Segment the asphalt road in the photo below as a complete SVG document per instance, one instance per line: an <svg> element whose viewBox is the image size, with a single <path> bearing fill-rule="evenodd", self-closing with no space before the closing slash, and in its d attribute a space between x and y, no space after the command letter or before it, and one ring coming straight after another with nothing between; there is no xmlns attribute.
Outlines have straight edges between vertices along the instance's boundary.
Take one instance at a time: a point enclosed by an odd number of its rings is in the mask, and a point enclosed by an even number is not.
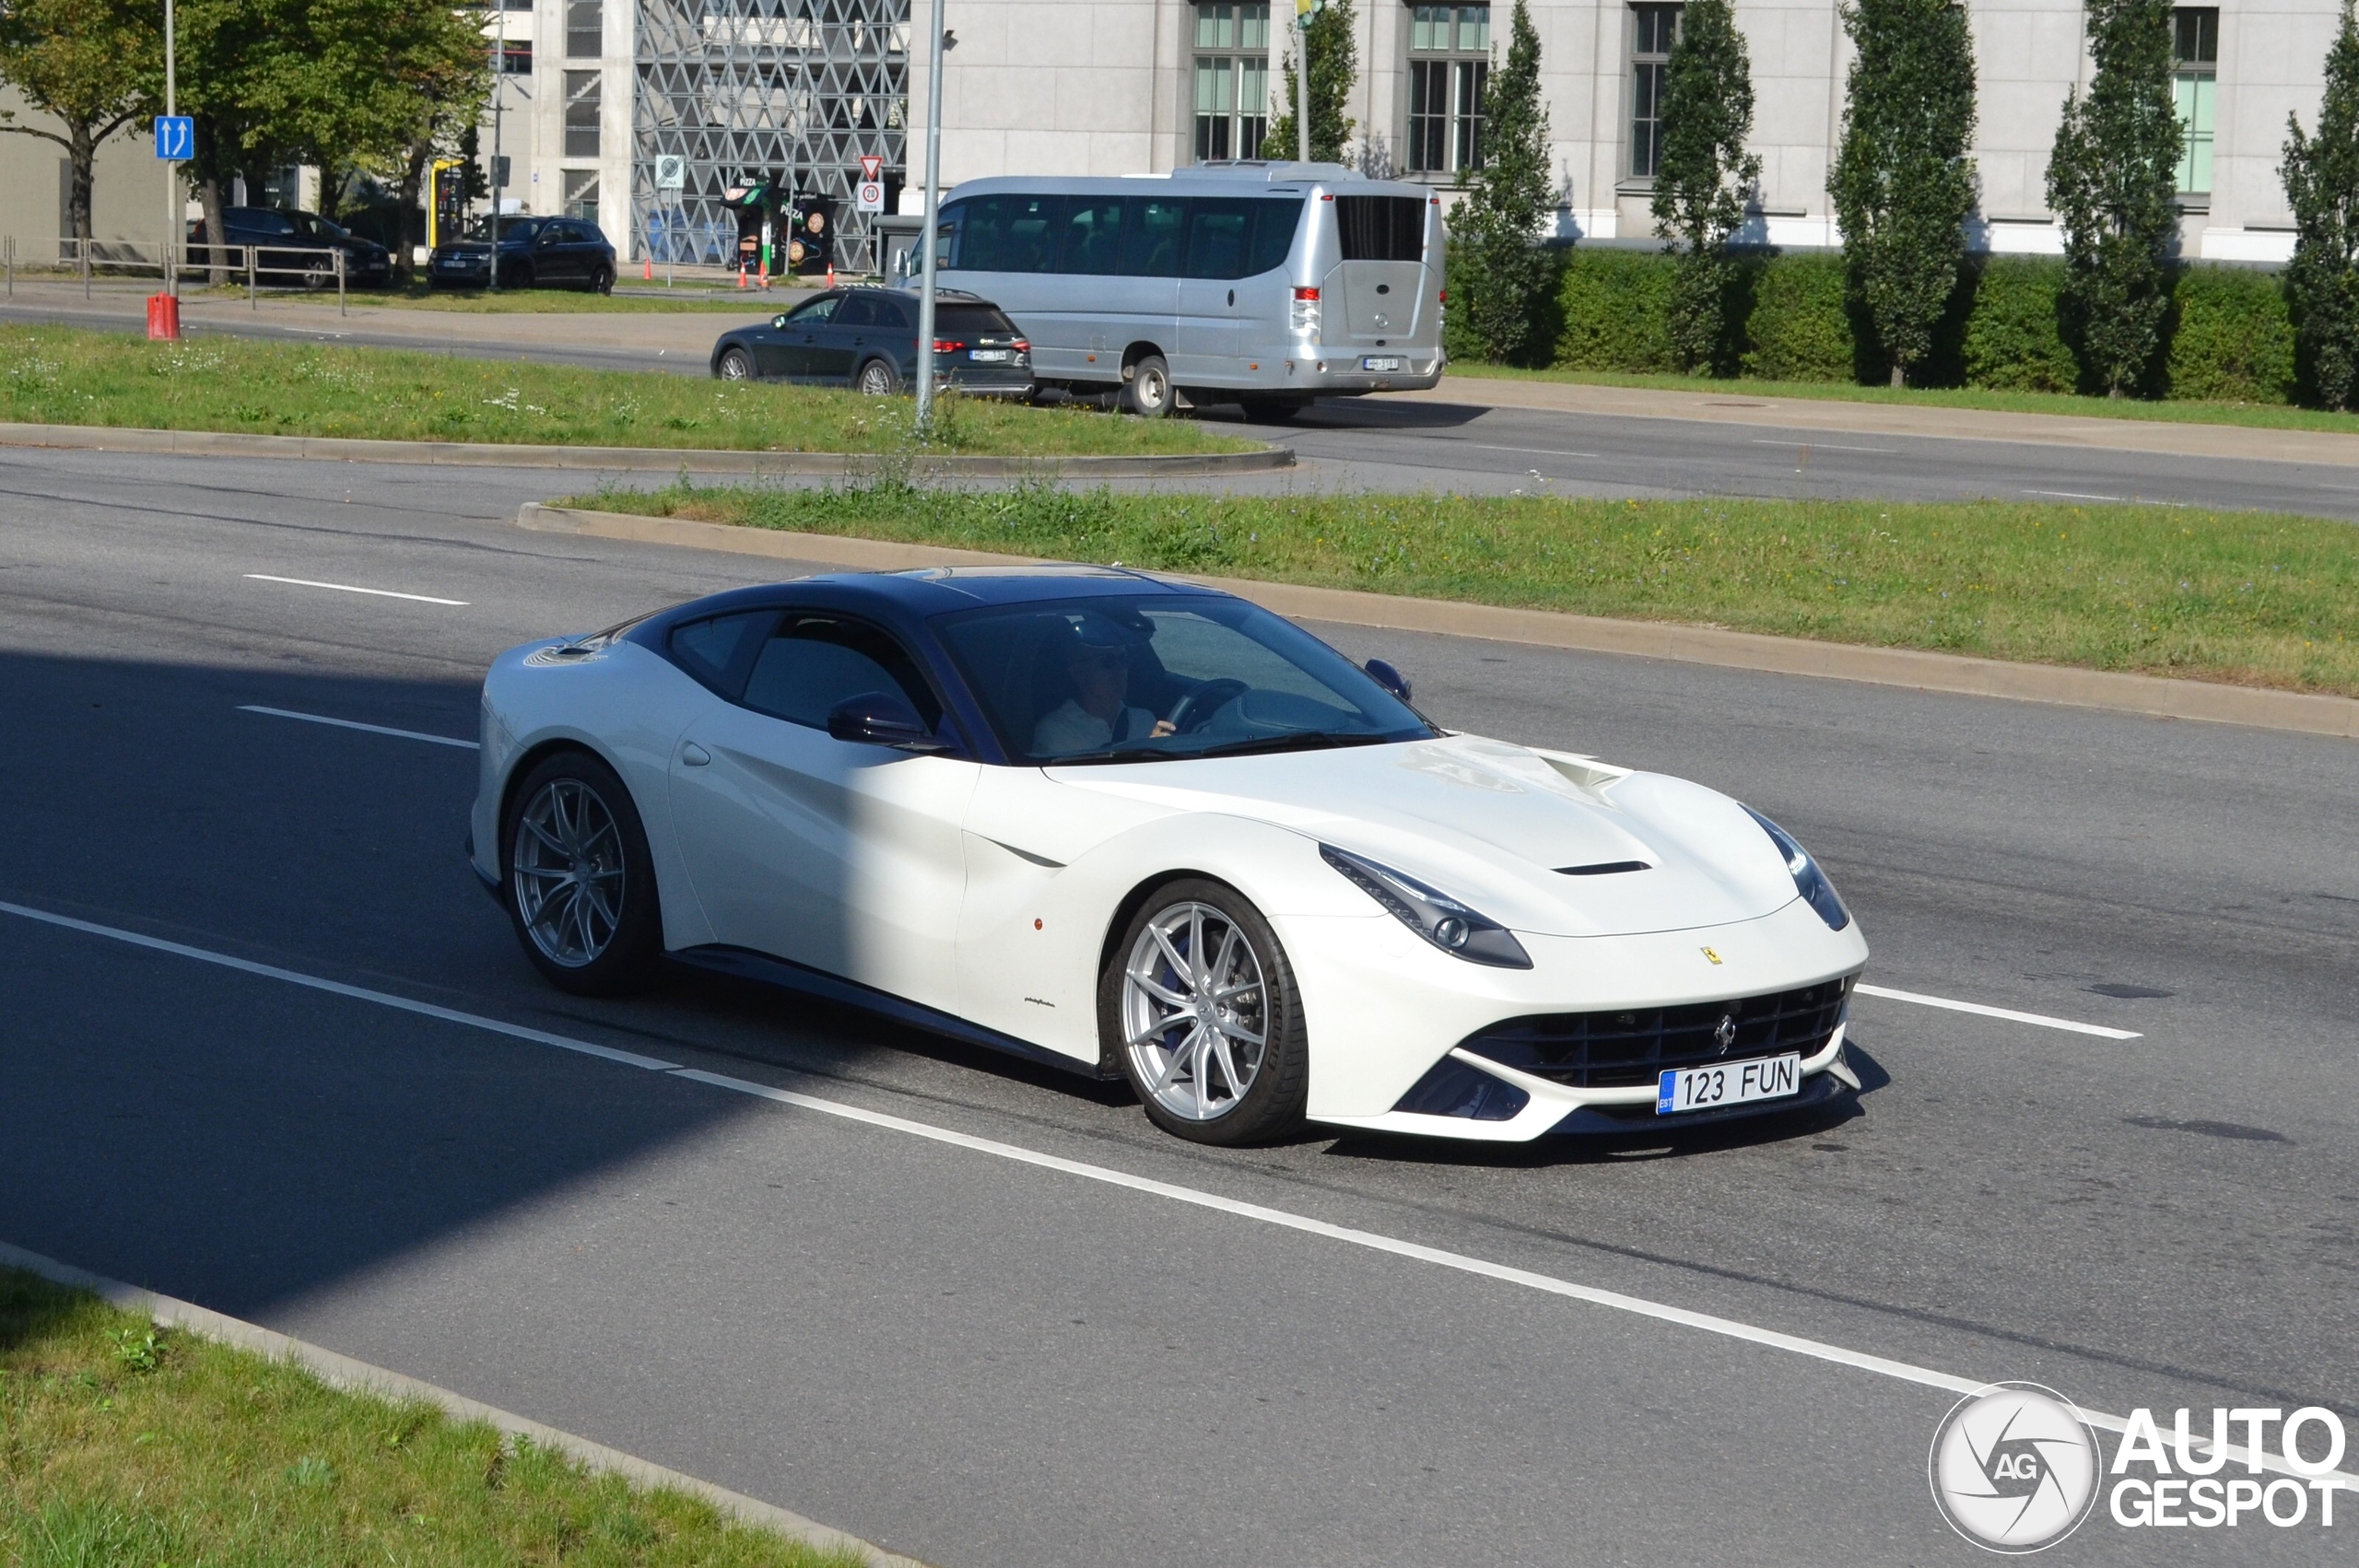
<svg viewBox="0 0 2359 1568"><path fill-rule="evenodd" d="M1227 481L1224 487L1558 494L1621 497L1754 497L2092 503L2134 499L2212 510L2263 509L2359 521L2359 470L2346 466L2101 451L2031 442L1787 430L1751 425L1486 407L1480 378L1446 381L1464 403L1444 404L1369 398L1326 401L1287 426L1242 426L1234 408L1207 409L1202 416L1295 446L1302 464L1293 474ZM421 348L496 358L705 375L710 343L736 321L727 314L596 319L603 328L619 322L661 335L629 346L582 340L549 317L474 317L377 309L349 322L317 303L277 306L259 313L210 306L188 329L274 338L304 337L372 346ZM69 293L43 285L40 300L0 306L0 319L137 328L136 301L127 296L86 306ZM506 339L522 322L551 322L548 332L522 344Z"/></svg>
<svg viewBox="0 0 2359 1568"><path fill-rule="evenodd" d="M243 712L251 704L454 738L472 735L477 674L498 648L749 579L759 562L520 532L506 521L548 474L0 451L0 901L194 949L177 954L0 911L0 1239L245 1316L768 1499L931 1562L948 1564L1931 1562L1982 1561L1940 1521L1925 1492L1925 1447L1952 1394L1882 1372L1385 1249L1402 1242L1969 1379L2033 1378L2100 1410L2322 1404L2359 1416L2353 1340L2359 1194L2351 977L2359 963L2359 830L2351 743L1440 638L1326 628L1346 651L1393 658L1442 722L1700 778L1768 811L1816 848L1863 921L1878 985L2138 1032L2123 1041L1871 997L1854 1006L1869 1092L1816 1123L1505 1153L1313 1135L1276 1150L1205 1152L1156 1134L1121 1094L734 983L696 977L631 1002L580 1002L542 987L458 857L475 758L465 749ZM2059 1561L2315 1562L2348 1556L2311 1527L2127 1532L2098 1515ZM864 1122L487 1030L470 1017L820 1098ZM196 957L208 954L451 1011L437 1018ZM249 573L424 596L401 600L266 581ZM1361 1233L1307 1233L1236 1204Z"/></svg>

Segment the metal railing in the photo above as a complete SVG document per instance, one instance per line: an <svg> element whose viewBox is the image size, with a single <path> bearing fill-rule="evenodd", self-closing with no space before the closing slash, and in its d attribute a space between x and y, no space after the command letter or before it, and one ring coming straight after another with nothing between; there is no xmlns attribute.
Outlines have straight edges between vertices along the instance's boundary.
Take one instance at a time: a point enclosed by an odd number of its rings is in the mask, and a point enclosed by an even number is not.
<svg viewBox="0 0 2359 1568"><path fill-rule="evenodd" d="M213 273L216 255L231 282L242 281L255 310L263 287L291 292L323 292L332 282L336 291L340 315L348 313L347 254L340 249L310 250L283 246L212 244L193 240L166 254L166 248L153 242L79 240L63 237L57 241L59 268L77 271L88 298L95 275L111 270L123 276L150 276L184 281ZM13 298L14 238L7 244L10 294Z"/></svg>

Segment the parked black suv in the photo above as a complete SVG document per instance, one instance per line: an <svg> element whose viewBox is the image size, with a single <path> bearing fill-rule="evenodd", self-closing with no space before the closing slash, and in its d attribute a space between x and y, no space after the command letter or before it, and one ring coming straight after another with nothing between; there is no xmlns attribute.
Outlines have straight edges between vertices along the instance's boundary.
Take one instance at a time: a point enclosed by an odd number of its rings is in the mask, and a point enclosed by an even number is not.
<svg viewBox="0 0 2359 1568"><path fill-rule="evenodd" d="M712 375L723 380L776 379L848 385L867 395L884 396L898 392L916 379L919 301L910 292L867 287L829 290L764 323L728 331L718 339L711 356ZM1035 391L1027 340L997 306L971 293L937 288L934 354L936 380L969 394L1027 397Z"/></svg>
<svg viewBox="0 0 2359 1568"><path fill-rule="evenodd" d="M348 286L381 287L391 280L392 256L384 246L359 237L313 213L234 205L223 211L224 242L230 247L257 247L258 283L266 287L333 287L335 276L334 252L343 252ZM192 265L207 266L212 260L206 225L201 220L194 227L190 257ZM242 271L245 255L234 251L223 259L226 265Z"/></svg>
<svg viewBox="0 0 2359 1568"><path fill-rule="evenodd" d="M501 287L552 286L585 288L602 294L610 291L616 275L616 253L596 225L581 219L516 216L499 219L499 281ZM431 287L482 288L489 283L491 264L490 220L486 217L470 228L465 238L438 245L430 254L426 274Z"/></svg>

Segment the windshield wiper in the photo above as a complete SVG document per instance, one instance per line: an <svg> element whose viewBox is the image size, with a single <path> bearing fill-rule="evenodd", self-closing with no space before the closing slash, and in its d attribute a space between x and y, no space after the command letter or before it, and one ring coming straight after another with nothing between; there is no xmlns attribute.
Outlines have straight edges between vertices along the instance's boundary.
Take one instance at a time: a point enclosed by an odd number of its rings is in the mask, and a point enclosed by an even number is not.
<svg viewBox="0 0 2359 1568"><path fill-rule="evenodd" d="M1390 737L1380 734L1332 733L1318 731L1297 731L1287 734L1242 740L1198 750L1171 750L1159 747L1133 744L1043 759L1041 766L1150 761L1191 760L1384 743Z"/></svg>

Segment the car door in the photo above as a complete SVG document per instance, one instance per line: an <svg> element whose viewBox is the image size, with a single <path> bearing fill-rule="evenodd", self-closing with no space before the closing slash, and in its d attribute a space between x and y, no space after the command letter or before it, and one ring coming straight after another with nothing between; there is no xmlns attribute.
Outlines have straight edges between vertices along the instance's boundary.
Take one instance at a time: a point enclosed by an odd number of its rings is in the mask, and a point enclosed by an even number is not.
<svg viewBox="0 0 2359 1568"><path fill-rule="evenodd" d="M1252 209L1247 199L1197 197L1191 202L1179 295L1177 328L1169 363L1173 375L1184 384L1215 384L1232 380L1238 348L1238 280L1245 272Z"/></svg>
<svg viewBox="0 0 2359 1568"><path fill-rule="evenodd" d="M811 379L811 368L823 352L822 337L831 327L833 316L842 304L843 295L831 292L799 307L783 317L783 325L777 329L770 349L772 369L757 362L760 373L799 380Z"/></svg>
<svg viewBox="0 0 2359 1568"><path fill-rule="evenodd" d="M569 270L572 258L565 242L565 225L553 222L543 226L536 236L533 251L533 270L535 281L542 284L566 283L573 280Z"/></svg>
<svg viewBox="0 0 2359 1568"><path fill-rule="evenodd" d="M848 381L869 340L877 333L876 314L873 298L860 293L848 294L811 351L811 378L824 381Z"/></svg>
<svg viewBox="0 0 2359 1568"><path fill-rule="evenodd" d="M856 617L817 609L787 611L762 644L734 700L692 720L675 749L670 791L675 834L700 906L721 943L762 953L947 1012L957 1003L956 942L965 879L963 821L980 767L961 754L926 755L830 737L825 727L827 712L845 698L878 690L902 695L930 725L941 724L940 703L910 656L888 633Z"/></svg>

